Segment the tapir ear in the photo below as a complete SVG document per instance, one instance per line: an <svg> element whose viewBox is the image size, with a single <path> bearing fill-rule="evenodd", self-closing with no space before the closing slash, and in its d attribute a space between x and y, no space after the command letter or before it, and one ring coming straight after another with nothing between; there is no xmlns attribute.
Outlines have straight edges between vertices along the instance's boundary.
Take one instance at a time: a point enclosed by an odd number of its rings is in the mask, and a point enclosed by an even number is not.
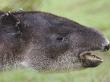
<svg viewBox="0 0 110 82"><path fill-rule="evenodd" d="M19 21L13 14L10 13L6 13L2 15L0 20L2 25L15 25L20 22Z"/></svg>

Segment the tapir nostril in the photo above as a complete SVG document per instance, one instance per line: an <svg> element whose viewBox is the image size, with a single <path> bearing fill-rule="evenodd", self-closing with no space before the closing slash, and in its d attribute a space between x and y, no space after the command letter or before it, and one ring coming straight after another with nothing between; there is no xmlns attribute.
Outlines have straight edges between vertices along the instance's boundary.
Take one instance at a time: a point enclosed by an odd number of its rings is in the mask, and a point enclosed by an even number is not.
<svg viewBox="0 0 110 82"><path fill-rule="evenodd" d="M110 44L105 46L104 47L104 51L108 51L110 48Z"/></svg>

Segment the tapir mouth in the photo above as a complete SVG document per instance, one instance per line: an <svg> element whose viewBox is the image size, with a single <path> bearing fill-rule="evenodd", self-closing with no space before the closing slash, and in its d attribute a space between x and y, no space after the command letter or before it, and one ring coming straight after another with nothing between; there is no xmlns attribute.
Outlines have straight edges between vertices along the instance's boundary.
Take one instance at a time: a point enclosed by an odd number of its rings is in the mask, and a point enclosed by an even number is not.
<svg viewBox="0 0 110 82"><path fill-rule="evenodd" d="M99 65L99 64L103 62L103 59L95 55L94 55L90 52L86 52L82 54L81 53L80 58L82 63L84 67L95 67Z"/></svg>

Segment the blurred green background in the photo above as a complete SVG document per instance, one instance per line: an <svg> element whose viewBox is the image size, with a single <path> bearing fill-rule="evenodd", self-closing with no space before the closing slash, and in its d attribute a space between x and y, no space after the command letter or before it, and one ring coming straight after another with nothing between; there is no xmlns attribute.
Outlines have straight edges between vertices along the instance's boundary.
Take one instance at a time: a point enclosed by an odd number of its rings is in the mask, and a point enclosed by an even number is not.
<svg viewBox="0 0 110 82"><path fill-rule="evenodd" d="M0 10L3 11L10 11L31 10L44 11L48 12L61 16L66 17L73 20L78 22L81 24L98 29L99 30L110 40L110 4L110 0L0 0ZM34 70L30 69L19 69L11 71L0 72L0 82L110 82L110 51L103 55L104 61L101 65L95 68L91 68L83 70L70 72L66 73L40 73Z"/></svg>

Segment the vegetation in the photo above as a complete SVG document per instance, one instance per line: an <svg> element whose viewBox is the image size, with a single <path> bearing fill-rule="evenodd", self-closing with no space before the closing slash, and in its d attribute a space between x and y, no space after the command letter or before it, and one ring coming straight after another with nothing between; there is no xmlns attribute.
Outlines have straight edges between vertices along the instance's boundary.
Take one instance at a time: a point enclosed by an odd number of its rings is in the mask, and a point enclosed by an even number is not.
<svg viewBox="0 0 110 82"><path fill-rule="evenodd" d="M18 11L22 9L23 10L39 10L48 12L61 16L69 18L72 20L74 20L84 25L99 29L102 32L110 39L110 1L108 0L0 0L0 10L5 11ZM62 73L40 73L34 70L30 69L18 69L11 71L0 72L0 82L110 82L110 61L110 51L103 55L104 61L104 63L99 66L95 68L89 68L84 70Z"/></svg>

